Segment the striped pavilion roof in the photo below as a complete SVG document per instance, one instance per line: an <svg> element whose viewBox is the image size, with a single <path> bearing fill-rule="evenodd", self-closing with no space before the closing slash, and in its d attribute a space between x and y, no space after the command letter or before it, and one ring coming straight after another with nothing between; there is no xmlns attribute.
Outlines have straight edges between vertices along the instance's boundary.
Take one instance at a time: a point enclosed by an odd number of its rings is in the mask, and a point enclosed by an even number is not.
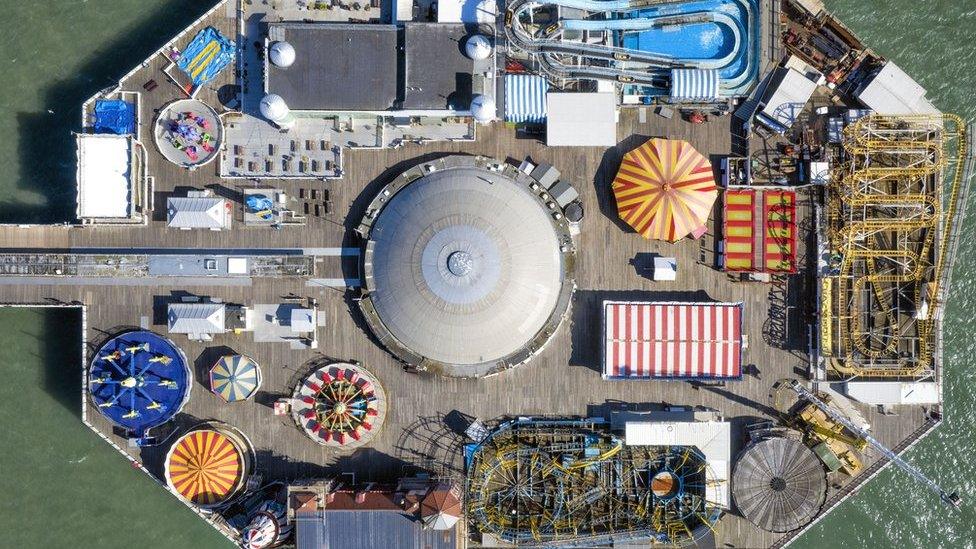
<svg viewBox="0 0 976 549"><path fill-rule="evenodd" d="M220 358L210 371L211 390L217 395L227 402L233 402L245 400L256 393L261 383L261 377L258 365L249 357L242 355L229 355Z"/></svg>
<svg viewBox="0 0 976 549"><path fill-rule="evenodd" d="M617 204L619 216L645 238L675 242L705 224L717 195L717 190L710 162L686 141L652 138L637 148L625 154L612 187Z"/></svg>
<svg viewBox="0 0 976 549"><path fill-rule="evenodd" d="M234 491L240 480L243 473L243 460L240 451L228 437L216 431L210 430L198 430L185 435L175 443L169 454L166 470L168 485L184 499L198 505L214 505L226 499Z"/></svg>

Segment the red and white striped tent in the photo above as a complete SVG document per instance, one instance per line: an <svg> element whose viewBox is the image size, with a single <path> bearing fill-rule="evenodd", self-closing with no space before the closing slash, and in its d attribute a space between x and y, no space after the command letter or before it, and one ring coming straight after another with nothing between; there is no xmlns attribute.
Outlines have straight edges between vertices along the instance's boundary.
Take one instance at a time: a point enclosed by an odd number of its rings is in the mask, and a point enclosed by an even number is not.
<svg viewBox="0 0 976 549"><path fill-rule="evenodd" d="M604 301L604 356L603 379L685 379L690 378L725 379L741 377L742 334L741 329L742 303L654 302L632 302Z"/></svg>

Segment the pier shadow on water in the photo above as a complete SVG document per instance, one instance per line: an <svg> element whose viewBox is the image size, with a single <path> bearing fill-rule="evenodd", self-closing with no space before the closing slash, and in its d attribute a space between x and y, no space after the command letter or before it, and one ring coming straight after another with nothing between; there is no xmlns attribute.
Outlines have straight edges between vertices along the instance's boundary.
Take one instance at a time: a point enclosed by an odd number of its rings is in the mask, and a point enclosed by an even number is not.
<svg viewBox="0 0 976 549"><path fill-rule="evenodd" d="M87 397L81 394L82 388L80 382L83 369L81 351L82 324L80 307L43 309L43 342L40 361L44 369L43 382L44 389L59 403L80 419L82 399Z"/></svg>
<svg viewBox="0 0 976 549"><path fill-rule="evenodd" d="M171 0L155 11L147 14L139 24L123 32L113 41L91 50L87 59L81 62L78 69L39 89L22 90L26 93L41 95L44 110L33 112L19 112L15 114L18 130L17 153L21 176L15 183L18 188L38 193L47 198L44 204L28 205L8 202L0 204L0 223L58 223L75 221L75 188L76 158L74 133L81 130L81 106L89 98L102 89L115 85L120 77L142 62L174 35L212 7L215 2L192 0Z"/></svg>

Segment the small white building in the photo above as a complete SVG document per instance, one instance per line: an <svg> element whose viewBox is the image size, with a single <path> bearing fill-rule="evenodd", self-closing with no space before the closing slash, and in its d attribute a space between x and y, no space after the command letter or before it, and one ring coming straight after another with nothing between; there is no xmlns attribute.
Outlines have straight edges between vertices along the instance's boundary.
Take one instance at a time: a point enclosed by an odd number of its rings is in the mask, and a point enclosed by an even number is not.
<svg viewBox="0 0 976 549"><path fill-rule="evenodd" d="M861 89L857 94L857 99L870 109L879 114L897 115L918 114L940 114L939 110L925 97L927 91L894 63L889 60Z"/></svg>
<svg viewBox="0 0 976 549"><path fill-rule="evenodd" d="M226 230L231 228L232 218L232 203L226 199L212 196L205 192L193 191L186 197L171 197L167 199L167 226L186 230L193 229Z"/></svg>
<svg viewBox="0 0 976 549"><path fill-rule="evenodd" d="M226 321L226 305L222 303L173 303L168 305L167 316L168 331L172 334L186 334L189 339L197 341L211 341L214 334L221 334L227 332Z"/></svg>
<svg viewBox="0 0 976 549"><path fill-rule="evenodd" d="M616 133L617 115L615 94L603 92L592 93L548 92L547 97L547 123L546 142L547 146L588 146L611 147L617 144Z"/></svg>

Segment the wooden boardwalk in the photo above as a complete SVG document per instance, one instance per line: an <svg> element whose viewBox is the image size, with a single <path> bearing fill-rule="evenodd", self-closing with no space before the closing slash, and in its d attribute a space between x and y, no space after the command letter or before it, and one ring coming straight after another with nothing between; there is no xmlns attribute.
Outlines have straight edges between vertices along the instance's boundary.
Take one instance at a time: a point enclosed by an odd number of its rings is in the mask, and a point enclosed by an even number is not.
<svg viewBox="0 0 976 549"><path fill-rule="evenodd" d="M355 473L358 480L386 480L417 468L460 475L460 440L452 431L452 417L459 414L487 419L513 415L583 416L602 413L613 403L666 403L717 408L734 424L733 456L744 444L742 427L756 419L773 417L767 392L779 377L807 378L807 323L815 313L807 271L775 285L738 281L715 269L719 203L708 234L701 241L652 242L639 237L617 219L609 184L624 153L651 136L685 139L713 159L730 153L731 117L715 118L700 126L647 113L645 123L637 108L621 112L617 148L548 148L534 139L518 139L512 129L500 123L480 128L476 142L408 145L396 150L346 152L345 178L335 181L262 181L298 197L300 189L329 190L333 211L320 217L311 216L306 227L275 229L243 227L238 216L234 230L223 232L171 230L158 216L145 227L0 227L0 247L10 249L105 247L256 248L357 246L352 230L375 191L406 168L430 157L448 154L477 154L517 162L526 157L553 164L579 190L586 214L578 240L577 291L570 316L541 355L528 364L485 380L459 380L409 374L370 338L354 303L352 291L310 287L302 279L255 279L236 285L187 286L179 279L153 281L151 285L48 284L31 285L0 278L0 303L82 302L88 306L88 341L95 342L125 327L146 326L165 335L165 302L185 292L248 305L280 302L284 295L314 297L326 319L317 352L292 350L285 344L255 344L249 334L219 336L205 344L173 337L194 364L195 380L190 401L174 426L181 428L209 418L224 421L242 430L258 448L258 470L268 478L293 478ZM600 380L601 306L603 299L700 300L742 301L748 346L744 353L745 377L721 386L700 386L682 382L615 382ZM389 412L383 427L371 444L352 453L332 452L308 440L288 419L272 416L271 402L289 394L313 361L325 357L359 361L381 380L389 398ZM251 355L263 367L264 386L254 402L228 405L209 393L205 374L216 358L230 351ZM167 194L188 187L215 189L219 193L236 193L236 183L218 179L216 162L192 173L167 162L154 148L149 125L142 129L155 187L156 212L163 211ZM181 94L161 73L165 60L157 55L123 84L125 89L143 92L144 125L153 123L148 113ZM761 532L732 512L719 522L716 544L720 547L765 547L783 536ZM895 417L865 412L879 440L895 446L924 422L919 409L902 406ZM652 282L638 275L631 263L636 254L648 252L677 257L679 268L676 282ZM353 263L323 257L317 277L356 277ZM166 447L133 450L137 458L157 473ZM798 215L809 239L812 218L809 195L801 191ZM234 35L233 17L220 9L205 22ZM232 81L231 70L201 93L213 104L218 87ZM89 416L102 431L111 434L111 426L92 409ZM800 242L801 266L810 261L807 242ZM152 92L144 92L141 85L152 78L160 85Z"/></svg>

